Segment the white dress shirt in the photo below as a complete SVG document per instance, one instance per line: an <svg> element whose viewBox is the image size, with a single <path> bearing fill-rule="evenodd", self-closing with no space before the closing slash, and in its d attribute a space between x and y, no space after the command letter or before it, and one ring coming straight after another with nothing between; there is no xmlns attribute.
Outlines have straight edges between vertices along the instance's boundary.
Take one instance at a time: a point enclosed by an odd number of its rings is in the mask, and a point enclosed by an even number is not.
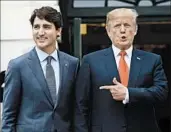
<svg viewBox="0 0 171 132"><path fill-rule="evenodd" d="M57 53L57 50L56 50L51 54L50 55L45 52L41 50L37 47L35 48L37 53L37 54L40 61L41 66L44 74L44 77L46 77L46 66L47 62L46 58L49 56L51 56L54 58L51 60L51 64L53 68L55 73L56 85L56 94L58 94L59 87L60 83L59 85L60 79L60 72L59 65L59 61Z"/></svg>
<svg viewBox="0 0 171 132"><path fill-rule="evenodd" d="M129 49L125 50L126 54L124 57L125 60L130 71L130 68L131 60L133 47L132 45ZM112 50L113 48L114 55L116 62L117 67L119 70L119 61L121 56L119 54L121 50L118 48L113 45L115 44L112 44ZM123 99L123 104L125 104L129 102L129 93L127 88L126 92L126 96L124 100Z"/></svg>

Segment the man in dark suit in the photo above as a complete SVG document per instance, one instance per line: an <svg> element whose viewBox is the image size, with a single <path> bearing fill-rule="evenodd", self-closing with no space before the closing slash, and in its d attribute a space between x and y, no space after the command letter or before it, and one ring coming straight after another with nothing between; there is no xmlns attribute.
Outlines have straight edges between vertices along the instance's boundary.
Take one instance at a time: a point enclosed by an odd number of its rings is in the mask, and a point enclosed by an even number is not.
<svg viewBox="0 0 171 132"><path fill-rule="evenodd" d="M35 9L30 19L32 27L33 36L36 46L29 52L17 58L10 61L8 67L5 78L5 83L3 103L2 131L3 132L71 132L72 125L73 119L73 104L74 84L77 72L77 68L79 64L78 59L60 51L57 47L56 44L57 37L61 36L61 31L62 21L61 14L55 9L51 7L46 6L39 9Z"/></svg>
<svg viewBox="0 0 171 132"><path fill-rule="evenodd" d="M138 15L135 10L123 8L113 10L107 14L106 27L108 35L112 42L112 46L109 48L94 52L84 56L81 67L78 74L78 78L76 84L76 99L75 122L75 132L159 132L159 131L155 115L154 104L160 103L166 99L168 94L167 81L162 65L161 57L159 55L143 51L133 48L133 39L137 32L137 27L136 20Z"/></svg>

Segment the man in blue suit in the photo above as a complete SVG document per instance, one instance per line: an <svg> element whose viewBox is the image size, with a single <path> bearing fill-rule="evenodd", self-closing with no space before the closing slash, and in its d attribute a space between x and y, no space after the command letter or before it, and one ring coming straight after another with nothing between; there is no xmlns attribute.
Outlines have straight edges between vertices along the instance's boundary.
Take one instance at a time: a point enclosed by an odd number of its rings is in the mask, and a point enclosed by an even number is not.
<svg viewBox="0 0 171 132"><path fill-rule="evenodd" d="M159 55L143 51L133 48L133 39L137 32L137 25L136 20L138 15L135 10L124 8L121 8L110 11L107 15L106 28L108 35L112 42L112 46L106 49L94 52L84 56L82 64L78 74L78 78L76 84L76 99L75 122L75 132L159 132L158 126L156 121L154 105L160 103L166 99L168 93L167 80L162 65L161 57Z"/></svg>
<svg viewBox="0 0 171 132"><path fill-rule="evenodd" d="M36 46L29 52L17 58L10 61L8 67L5 78L5 83L3 103L2 131L3 132L71 132L73 120L73 103L74 85L78 67L79 63L78 59L67 54L61 51L57 48L56 43L57 38L61 35L61 31L62 21L61 14L55 9L51 7L46 6L39 9L35 9L30 19L32 27L33 36Z"/></svg>

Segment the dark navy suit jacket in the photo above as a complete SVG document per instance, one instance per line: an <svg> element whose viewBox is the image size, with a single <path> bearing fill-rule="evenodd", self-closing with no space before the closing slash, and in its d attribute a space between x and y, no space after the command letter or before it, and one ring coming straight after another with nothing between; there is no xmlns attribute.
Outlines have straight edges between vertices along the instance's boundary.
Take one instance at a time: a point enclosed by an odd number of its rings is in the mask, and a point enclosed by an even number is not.
<svg viewBox="0 0 171 132"><path fill-rule="evenodd" d="M105 85L113 85L112 81L115 76L118 81L120 81L120 79L117 68L112 48L111 47L106 49L95 52L84 56L81 68L80 68L77 80L76 87L76 100L75 123L75 132L159 132L158 126L156 121L154 105L157 103L160 103L166 99L168 92L167 81L162 65L162 61L159 55L135 49L133 49L130 70L128 89L129 93L129 103L125 105L121 101L117 101L113 99L111 93L107 90L100 90L99 87Z"/></svg>
<svg viewBox="0 0 171 132"><path fill-rule="evenodd" d="M59 62L60 68L60 86L59 91L57 96L58 98L57 102L54 104L51 97L38 57L35 48L28 53L17 58L11 61L10 61L6 75L5 79L5 83L3 103L2 131L3 132L71 132L72 123L73 119L73 103L74 85L77 72L77 68L79 64L78 59L60 51L58 51Z"/></svg>

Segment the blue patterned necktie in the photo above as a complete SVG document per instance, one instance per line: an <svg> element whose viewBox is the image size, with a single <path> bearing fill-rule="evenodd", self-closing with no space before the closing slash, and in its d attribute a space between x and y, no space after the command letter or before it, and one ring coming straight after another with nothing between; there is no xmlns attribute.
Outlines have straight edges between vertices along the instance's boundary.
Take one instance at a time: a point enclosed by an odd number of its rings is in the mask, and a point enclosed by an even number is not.
<svg viewBox="0 0 171 132"><path fill-rule="evenodd" d="M51 60L54 58L52 56L48 56L47 58L46 73L46 79L49 89L52 99L55 105L56 101L56 82L54 70L51 64Z"/></svg>

